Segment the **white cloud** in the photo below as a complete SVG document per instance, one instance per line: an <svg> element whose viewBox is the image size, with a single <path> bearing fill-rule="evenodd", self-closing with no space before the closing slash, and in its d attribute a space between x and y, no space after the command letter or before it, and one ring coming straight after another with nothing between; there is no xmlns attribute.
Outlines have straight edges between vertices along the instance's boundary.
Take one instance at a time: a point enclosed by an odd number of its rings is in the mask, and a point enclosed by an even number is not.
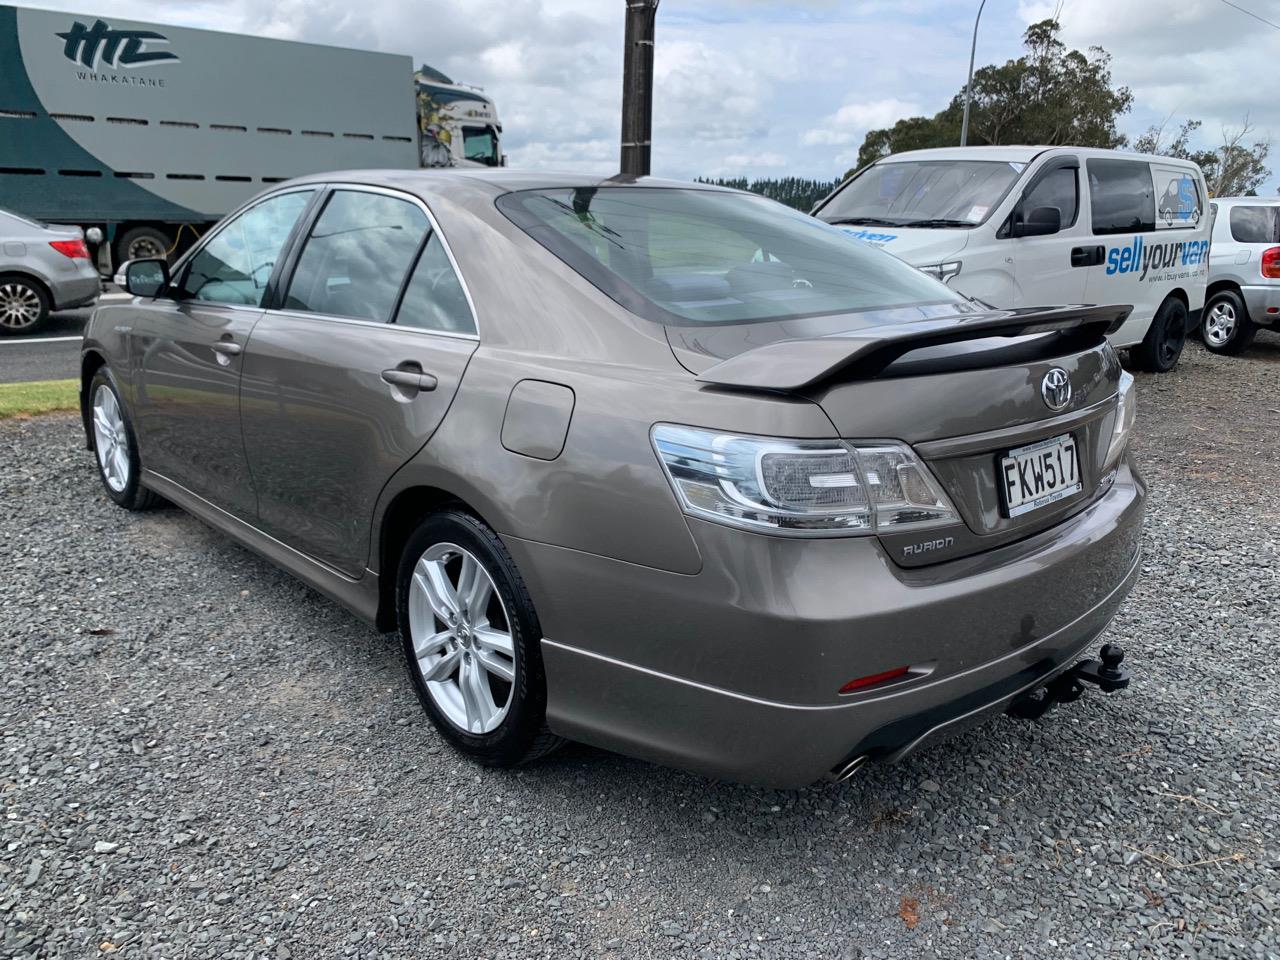
<svg viewBox="0 0 1280 960"><path fill-rule="evenodd" d="M863 103L849 103L842 106L816 128L805 133L801 141L808 145L845 145L861 141L868 130L886 127L905 117L920 115L921 110L917 104L892 97Z"/></svg>

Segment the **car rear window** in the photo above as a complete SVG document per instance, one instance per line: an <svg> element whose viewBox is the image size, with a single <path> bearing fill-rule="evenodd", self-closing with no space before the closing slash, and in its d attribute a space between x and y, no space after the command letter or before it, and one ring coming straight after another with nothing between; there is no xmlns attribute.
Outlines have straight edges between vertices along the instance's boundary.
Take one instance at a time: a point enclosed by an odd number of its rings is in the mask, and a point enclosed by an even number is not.
<svg viewBox="0 0 1280 960"><path fill-rule="evenodd" d="M1248 205L1232 206L1230 212L1230 225L1232 237L1236 242L1273 244L1280 243L1280 206Z"/></svg>
<svg viewBox="0 0 1280 960"><path fill-rule="evenodd" d="M651 320L678 325L755 322L871 310L926 303L965 303L964 298L902 261L838 229L766 199L738 193L695 189L628 187L559 188L514 192L498 198L499 209L542 245L624 307Z"/></svg>

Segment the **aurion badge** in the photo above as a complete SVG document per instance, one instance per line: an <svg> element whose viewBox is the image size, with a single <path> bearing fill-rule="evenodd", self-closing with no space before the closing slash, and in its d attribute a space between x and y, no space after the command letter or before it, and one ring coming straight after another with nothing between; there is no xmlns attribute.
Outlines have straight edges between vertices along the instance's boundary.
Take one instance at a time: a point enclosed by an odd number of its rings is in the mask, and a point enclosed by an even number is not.
<svg viewBox="0 0 1280 960"><path fill-rule="evenodd" d="M1070 402L1072 395L1072 390L1069 375L1065 370L1059 367L1054 367L1047 372L1042 382L1042 397L1046 405L1055 412L1063 410Z"/></svg>

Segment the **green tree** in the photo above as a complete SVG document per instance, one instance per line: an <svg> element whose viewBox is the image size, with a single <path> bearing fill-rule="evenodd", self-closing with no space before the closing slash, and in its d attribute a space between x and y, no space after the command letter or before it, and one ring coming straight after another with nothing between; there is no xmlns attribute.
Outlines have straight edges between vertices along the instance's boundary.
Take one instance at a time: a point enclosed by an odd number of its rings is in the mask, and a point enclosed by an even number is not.
<svg viewBox="0 0 1280 960"><path fill-rule="evenodd" d="M1004 64L983 67L974 73L968 142L973 145L1020 144L1072 145L1111 148L1125 145L1127 138L1117 130L1117 119L1131 108L1133 97L1128 88L1111 86L1110 55L1098 46L1084 51L1069 49L1058 37L1058 23L1051 19L1030 25L1024 34L1025 54ZM931 117L907 117L888 128L869 131L859 151L856 170L886 155L904 150L957 145L965 100L963 87L943 110Z"/></svg>
<svg viewBox="0 0 1280 960"><path fill-rule="evenodd" d="M786 177L779 179L758 179L749 182L746 178L699 178L698 182L708 183L752 192L771 198L794 208L807 212L819 200L826 196L838 185L838 181L817 180L794 177Z"/></svg>

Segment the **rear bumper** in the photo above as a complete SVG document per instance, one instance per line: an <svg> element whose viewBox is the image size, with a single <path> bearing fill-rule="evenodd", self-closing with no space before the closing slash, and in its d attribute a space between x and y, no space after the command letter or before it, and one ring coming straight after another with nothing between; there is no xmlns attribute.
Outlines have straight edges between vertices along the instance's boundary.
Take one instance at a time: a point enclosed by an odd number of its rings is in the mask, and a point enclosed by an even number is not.
<svg viewBox="0 0 1280 960"><path fill-rule="evenodd" d="M521 540L506 541L529 586L547 636L542 645L548 685L548 720L553 730L567 737L721 778L788 788L809 784L849 757L865 752L890 761L904 756L928 738L998 708L1073 663L1103 632L1136 578L1145 488L1141 478L1126 465L1109 491L1078 515L1048 531L984 554L917 570L895 568L872 539L862 538L799 541L739 533L713 524L690 522L705 561L701 573L686 577ZM909 664L916 668L910 679L842 698L836 692L847 680Z"/></svg>
<svg viewBox="0 0 1280 960"><path fill-rule="evenodd" d="M1250 320L1260 325L1270 326L1280 321L1280 283L1274 284L1245 285L1240 288ZM1276 313L1267 313L1274 309Z"/></svg>
<svg viewBox="0 0 1280 960"><path fill-rule="evenodd" d="M53 309L64 310L89 305L96 301L101 292L101 281L94 271L89 275L59 276L50 283L53 300Z"/></svg>

